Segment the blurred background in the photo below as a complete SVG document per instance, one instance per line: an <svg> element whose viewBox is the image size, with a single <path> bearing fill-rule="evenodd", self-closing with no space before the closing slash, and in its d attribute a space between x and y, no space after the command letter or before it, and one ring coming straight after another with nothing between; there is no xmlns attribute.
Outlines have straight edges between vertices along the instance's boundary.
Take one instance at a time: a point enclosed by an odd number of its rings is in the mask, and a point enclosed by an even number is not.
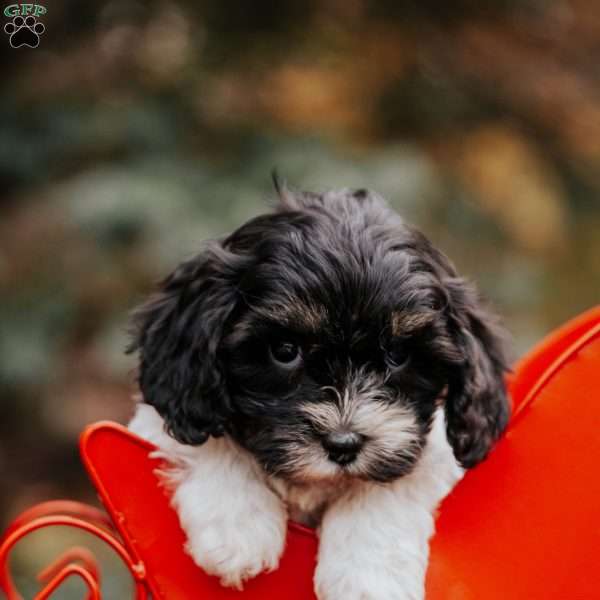
<svg viewBox="0 0 600 600"><path fill-rule="evenodd" d="M321 190L334 186L369 187L384 195L406 218L421 227L485 293L502 314L514 338L515 358L555 326L600 300L600 3L595 0L302 0L229 3L213 0L79 2L75 0L52 0L41 20L46 29L37 48L10 48L8 36L1 31L0 168L0 529L20 510L42 500L65 496L94 502L94 496L79 462L76 437L86 423L105 418L125 422L131 413L135 360L125 355L127 315L159 279L207 238L223 234L264 209L273 195L269 173L275 166L293 187ZM61 536L42 533L17 555L16 567L26 591L34 589L25 575L43 564ZM110 598L124 597L125 576L109 566ZM82 597L77 586L61 591L63 598Z"/></svg>

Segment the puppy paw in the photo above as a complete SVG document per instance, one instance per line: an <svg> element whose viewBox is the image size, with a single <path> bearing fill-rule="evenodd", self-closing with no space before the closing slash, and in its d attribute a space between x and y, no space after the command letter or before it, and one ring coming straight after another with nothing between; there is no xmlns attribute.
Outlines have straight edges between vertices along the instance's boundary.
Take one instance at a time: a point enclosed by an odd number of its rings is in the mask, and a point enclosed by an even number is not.
<svg viewBox="0 0 600 600"><path fill-rule="evenodd" d="M208 525L189 536L185 550L204 571L219 578L222 585L239 589L243 589L243 582L256 576L260 573L271 571L277 568L285 544L286 530L286 521L276 515L256 515L248 514L245 522L219 522Z"/></svg>
<svg viewBox="0 0 600 600"><path fill-rule="evenodd" d="M387 569L370 566L348 566L340 565L334 569L325 569L318 567L315 576L315 590L319 600L423 600L424 594L421 578L411 579L409 574L404 577Z"/></svg>

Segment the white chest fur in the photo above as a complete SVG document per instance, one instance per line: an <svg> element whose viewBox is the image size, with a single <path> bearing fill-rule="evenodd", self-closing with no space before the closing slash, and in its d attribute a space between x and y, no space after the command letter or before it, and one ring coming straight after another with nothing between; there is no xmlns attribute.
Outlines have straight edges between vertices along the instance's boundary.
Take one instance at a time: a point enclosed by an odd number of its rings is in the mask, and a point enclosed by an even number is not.
<svg viewBox="0 0 600 600"><path fill-rule="evenodd" d="M424 593L424 579L428 553L428 540L433 532L433 512L439 502L462 476L446 438L443 412L438 411L422 456L412 473L388 484L344 480L303 485L292 484L266 476L254 457L227 438L211 439L199 447L181 445L165 433L162 419L150 405L139 404L129 429L159 446L159 454L175 466L169 476L173 492L172 502L187 538L186 550L205 572L218 576L224 585L241 588L244 581L263 571L276 568L285 546L288 518L310 526L318 526L320 541L315 586L319 600L354 600L360 598L407 600L422 600Z"/></svg>

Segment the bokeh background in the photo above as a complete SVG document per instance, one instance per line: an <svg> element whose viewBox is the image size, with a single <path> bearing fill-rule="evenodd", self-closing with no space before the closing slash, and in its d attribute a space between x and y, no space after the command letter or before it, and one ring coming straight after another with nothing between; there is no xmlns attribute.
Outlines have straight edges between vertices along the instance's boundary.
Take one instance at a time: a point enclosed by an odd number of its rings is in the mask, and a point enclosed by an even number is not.
<svg viewBox="0 0 600 600"><path fill-rule="evenodd" d="M2 87L0 106L0 528L20 510L38 501L62 496L95 501L77 457L77 437L85 423L104 418L125 422L131 412L134 360L124 354L128 312L146 295L155 281L196 250L203 239L220 235L261 211L273 196L269 173L275 166L293 187L321 190L334 186L371 187L385 196L407 219L419 225L494 302L514 337L515 357L560 323L600 300L600 3L595 0L310 0L235 2L211 0L81 2L76 0L52 0L42 20L46 28L38 48L10 48L6 34L0 32ZM53 533L20 552L16 568L22 576L41 564L60 536ZM108 577L111 598L125 597L119 577ZM75 587L60 597L81 597Z"/></svg>

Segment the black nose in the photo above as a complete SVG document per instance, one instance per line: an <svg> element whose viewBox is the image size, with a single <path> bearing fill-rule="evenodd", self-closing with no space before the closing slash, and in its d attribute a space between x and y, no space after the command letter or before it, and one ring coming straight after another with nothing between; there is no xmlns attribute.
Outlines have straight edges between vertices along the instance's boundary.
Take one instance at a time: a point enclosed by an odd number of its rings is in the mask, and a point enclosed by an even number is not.
<svg viewBox="0 0 600 600"><path fill-rule="evenodd" d="M363 444L363 438L359 434L351 432L332 432L323 439L322 444L328 454L329 459L334 462L341 465L346 465L352 463L356 458Z"/></svg>

